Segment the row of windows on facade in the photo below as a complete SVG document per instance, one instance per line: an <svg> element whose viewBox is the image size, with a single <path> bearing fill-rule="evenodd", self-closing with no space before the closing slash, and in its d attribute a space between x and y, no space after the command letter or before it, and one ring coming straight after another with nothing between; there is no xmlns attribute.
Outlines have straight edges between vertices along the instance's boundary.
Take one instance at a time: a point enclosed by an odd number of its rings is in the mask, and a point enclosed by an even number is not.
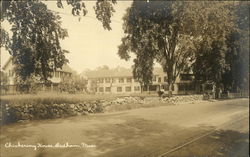
<svg viewBox="0 0 250 157"><path fill-rule="evenodd" d="M152 91L156 91L157 89L157 85L152 85L150 86L146 86L142 87L143 92L144 91L149 91L147 90ZM125 88L125 92L131 92L132 90L131 86L126 86ZM141 89L141 87L139 86L134 86L134 91L140 91ZM111 92L111 87L105 87L105 92ZM117 87L117 92L123 92L123 88L121 87ZM99 87L99 92L104 92L104 87ZM168 86L166 85L161 87L163 88L161 89L163 89L167 90L168 88ZM174 90L174 86L172 86L172 90Z"/></svg>
<svg viewBox="0 0 250 157"><path fill-rule="evenodd" d="M54 73L53 71L52 77L60 78L67 77L71 77L71 73L59 71L55 71Z"/></svg>
<svg viewBox="0 0 250 157"><path fill-rule="evenodd" d="M127 86L126 88L125 86L125 91L127 92L131 92L132 91L132 87L131 86ZM134 86L134 91L140 91L140 86ZM105 92L111 92L111 87L105 87ZM117 87L117 92L122 92L123 90L123 88L121 87ZM99 92L104 92L104 87L99 87Z"/></svg>
<svg viewBox="0 0 250 157"><path fill-rule="evenodd" d="M178 85L178 90L181 91L188 91L195 90L195 85L193 84L178 84L177 87ZM144 91L155 91L157 90L157 86L156 85L152 85L147 87L146 86L141 89ZM99 87L99 92L104 92L104 88L105 90L105 92L111 92L111 87ZM132 90L131 86L126 86L125 88L125 92L131 92ZM140 86L134 86L134 91L140 91ZM161 89L168 90L169 86L167 85L163 86L161 86ZM121 87L117 87L117 92L123 92L123 88ZM173 85L172 87L172 91L176 90L175 89Z"/></svg>
<svg viewBox="0 0 250 157"><path fill-rule="evenodd" d="M118 79L119 84L120 83L126 83L124 82L130 83L134 80L134 82L138 82L138 80L134 79L132 79L132 77L127 77L129 78L117 78L116 80L116 78L99 78L97 79L97 83L112 83L110 82L115 83L116 81ZM153 79L154 83L156 80L156 75ZM158 81L161 82L161 78L160 77Z"/></svg>
<svg viewBox="0 0 250 157"><path fill-rule="evenodd" d="M112 83L110 82L115 83L116 81L116 79L114 78L101 78L97 79L97 82L100 83ZM118 82L120 83L124 83L126 79L127 84L128 83L131 83L133 79L131 78L133 77L130 77L126 78L118 78ZM192 75L188 74L181 74L180 77L181 80L192 80ZM158 81L160 84L162 81L162 77L158 77L158 79L155 75L152 80L154 82ZM167 78L168 77L164 76L164 82L167 82ZM134 79L134 82L138 82L138 80Z"/></svg>

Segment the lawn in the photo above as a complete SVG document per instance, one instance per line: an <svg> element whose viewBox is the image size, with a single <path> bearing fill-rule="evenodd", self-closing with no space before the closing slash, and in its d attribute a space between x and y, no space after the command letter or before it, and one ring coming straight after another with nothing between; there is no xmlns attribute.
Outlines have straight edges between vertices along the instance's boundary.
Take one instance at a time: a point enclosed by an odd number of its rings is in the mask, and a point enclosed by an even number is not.
<svg viewBox="0 0 250 157"><path fill-rule="evenodd" d="M130 95L131 97L121 98L129 95L113 94L99 94L93 95L83 94L49 93L41 93L39 94L14 95L4 96L1 97L1 101L2 115L0 115L0 120L2 124L6 124L16 122L20 120L49 119L65 117L73 116L78 115L84 115L92 113L112 112L119 111L128 110L138 108L143 108L159 106L163 105L163 103L158 103L149 101L150 103L144 103L148 101L149 98L151 101L153 95L148 96L144 94L142 95ZM153 98L159 100L158 96Z"/></svg>
<svg viewBox="0 0 250 157"><path fill-rule="evenodd" d="M120 95L110 95L112 94L106 95L93 95L81 94L77 94L51 93L42 93L38 94L34 94L16 95L11 95L1 96L1 102L4 102L10 104L8 105L13 105L32 104L51 104L74 103L78 103L84 101L99 100L103 99L108 100L112 100L119 96Z"/></svg>
<svg viewBox="0 0 250 157"><path fill-rule="evenodd" d="M93 95L87 94L77 94L57 93L40 93L38 94L33 94L13 95L9 95L1 96L0 101L1 99L1 103L12 105L34 104L60 104L64 103L71 104L77 103L85 101L104 100L113 100L119 97L130 96L143 97L156 96L156 94L140 94L142 93L134 94L130 94L132 95L126 94L91 94Z"/></svg>

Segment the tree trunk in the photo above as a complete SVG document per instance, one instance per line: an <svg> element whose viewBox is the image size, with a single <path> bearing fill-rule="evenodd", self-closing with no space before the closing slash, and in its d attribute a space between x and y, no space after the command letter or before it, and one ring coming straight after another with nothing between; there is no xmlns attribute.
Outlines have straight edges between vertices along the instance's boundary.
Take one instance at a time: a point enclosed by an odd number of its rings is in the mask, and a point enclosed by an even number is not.
<svg viewBox="0 0 250 157"><path fill-rule="evenodd" d="M172 91L173 83L169 83L168 96L171 97L172 95Z"/></svg>
<svg viewBox="0 0 250 157"><path fill-rule="evenodd" d="M172 95L173 80L173 72L172 74L173 70L172 68L169 68L169 71L167 71L168 83L168 96L171 97Z"/></svg>

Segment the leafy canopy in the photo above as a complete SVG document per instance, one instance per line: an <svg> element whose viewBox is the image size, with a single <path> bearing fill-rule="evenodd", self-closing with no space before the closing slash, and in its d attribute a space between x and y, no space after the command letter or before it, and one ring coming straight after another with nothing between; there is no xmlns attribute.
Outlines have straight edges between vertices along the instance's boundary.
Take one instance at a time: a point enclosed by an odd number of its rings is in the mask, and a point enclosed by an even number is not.
<svg viewBox="0 0 250 157"><path fill-rule="evenodd" d="M1 17L1 22L7 20L11 25L13 34L11 38L6 31L1 28L1 47L5 46L10 53L16 65L16 69L18 80L24 80L33 75L40 77L42 81L47 82L49 77L51 77L51 72L58 68L62 68L62 65L68 62L65 56L68 51L62 49L59 41L69 36L68 35L67 30L62 28L61 25L60 16L48 9L46 5L41 0L33 0L17 1L12 0L8 1L0 1ZM96 14L96 18L103 23L104 29L111 30L110 24L111 22L110 18L115 11L113 6L117 2L114 0L97 0L96 5L94 8ZM79 16L88 14L84 2L81 0L66 0L67 5L72 6L72 15ZM55 2L59 8L63 8L63 4L62 0L58 0Z"/></svg>
<svg viewBox="0 0 250 157"><path fill-rule="evenodd" d="M140 80L141 84L149 84L152 79L152 74L154 62L155 61L161 64L167 75L167 81L169 85L173 84L180 72L188 71L191 66L196 60L197 47L201 45L201 43L206 42L206 46L212 49L213 41L219 39L223 45L226 35L234 26L233 22L234 18L233 14L229 14L232 6L230 2L198 2L176 1L134 1L131 7L127 11L127 13L124 17L124 23L123 27L125 35L119 48L119 55L122 59L129 60L131 51L135 56L133 70L134 77Z"/></svg>

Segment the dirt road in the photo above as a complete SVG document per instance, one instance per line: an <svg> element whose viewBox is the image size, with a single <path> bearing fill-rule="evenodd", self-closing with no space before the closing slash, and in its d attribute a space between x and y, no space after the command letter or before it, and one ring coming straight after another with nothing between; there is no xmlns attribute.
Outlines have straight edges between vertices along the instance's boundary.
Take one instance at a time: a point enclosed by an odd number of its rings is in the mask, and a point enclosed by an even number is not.
<svg viewBox="0 0 250 157"><path fill-rule="evenodd" d="M208 102L203 101L190 104L189 103L172 106L165 106L150 108L145 108L112 113L101 114L88 116L83 116L61 119L37 121L13 124L2 127L0 136L1 144L1 157L54 157L58 156L63 157L90 157L94 156L113 157L149 157L158 156L199 136L207 133L217 128L217 131L210 135L179 150L163 156L210 156L230 156L238 153L242 156L247 156L249 151L248 149L249 143L248 139L249 135L249 106L248 99L236 99L231 100Z"/></svg>

